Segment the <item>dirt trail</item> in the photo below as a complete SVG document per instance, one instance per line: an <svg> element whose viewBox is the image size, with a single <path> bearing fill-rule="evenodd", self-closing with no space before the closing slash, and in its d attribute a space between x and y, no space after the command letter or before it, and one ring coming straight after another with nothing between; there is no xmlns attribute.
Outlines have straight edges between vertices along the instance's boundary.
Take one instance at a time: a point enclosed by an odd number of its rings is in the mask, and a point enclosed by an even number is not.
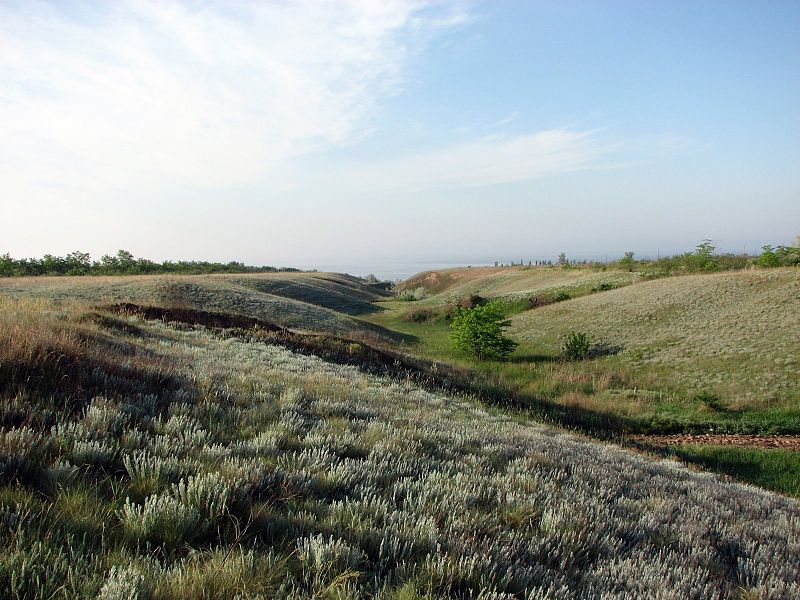
<svg viewBox="0 0 800 600"><path fill-rule="evenodd" d="M722 434L680 434L676 435L646 435L632 436L637 440L658 445L712 445L725 446L730 445L746 447L770 449L783 449L795 451L800 451L800 435L766 435Z"/></svg>

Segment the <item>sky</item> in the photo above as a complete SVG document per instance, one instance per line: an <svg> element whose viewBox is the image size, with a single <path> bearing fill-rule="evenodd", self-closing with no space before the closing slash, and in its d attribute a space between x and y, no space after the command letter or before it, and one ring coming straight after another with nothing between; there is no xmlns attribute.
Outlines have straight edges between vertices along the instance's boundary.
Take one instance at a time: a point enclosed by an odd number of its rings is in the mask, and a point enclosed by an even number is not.
<svg viewBox="0 0 800 600"><path fill-rule="evenodd" d="M402 267L554 258L561 251L574 258L615 258L629 249L642 257L686 251L708 237L722 250L755 252L764 244L791 244L800 229L800 1L561 1L421 2L417 0L360 0L260 2L39 1L0 0L0 251L17 257L85 251L96 257L123 248L146 258L214 260L392 274Z"/></svg>

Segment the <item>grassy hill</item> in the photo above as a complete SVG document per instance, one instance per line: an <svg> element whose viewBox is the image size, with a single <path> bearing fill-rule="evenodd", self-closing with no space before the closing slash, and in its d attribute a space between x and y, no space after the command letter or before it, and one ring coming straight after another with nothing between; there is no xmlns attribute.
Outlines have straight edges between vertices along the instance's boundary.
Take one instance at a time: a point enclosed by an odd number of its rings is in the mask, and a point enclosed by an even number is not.
<svg viewBox="0 0 800 600"><path fill-rule="evenodd" d="M72 300L100 304L106 304L126 301L164 306L192 308L232 313L267 320L288 328L344 335L363 336L386 336L387 332L350 316L357 313L368 313L377 309L372 301L385 296L385 292L357 278L345 275L321 273L266 273L268 274L173 276L164 275L107 277L97 276L68 277L0 278L0 293L13 297L36 297L55 300Z"/></svg>
<svg viewBox="0 0 800 600"><path fill-rule="evenodd" d="M407 379L384 378L277 347L259 331L189 328L45 301L0 299L0 588L10 598L399 598L782 597L799 597L800 508L794 500L689 470L676 462L659 460L480 407L471 398L423 389Z"/></svg>
<svg viewBox="0 0 800 600"><path fill-rule="evenodd" d="M603 285L616 288L633 282L641 278L638 274L613 269L604 271L595 269L539 267L470 267L423 272L397 285L397 291L424 288L429 296L424 302L428 304L443 304L476 294L486 298L499 298L511 301L564 292L574 295L584 294Z"/></svg>
<svg viewBox="0 0 800 600"><path fill-rule="evenodd" d="M754 432L800 432L800 271L792 268L671 277L647 282L634 273L572 269L525 268L441 270L416 276L403 285L407 290L427 285L432 294L418 302L381 301L386 310L366 318L414 337L415 342L405 346L410 352L471 368L478 375L527 399L531 406L543 407L542 414L572 424L602 430L652 431L715 430ZM477 363L454 352L449 346L447 310L462 297L476 293L486 298L498 298L507 305L513 325L508 335L521 343L509 363ZM600 344L594 356L584 361L562 361L559 354L563 335L572 330L586 331ZM518 297L551 295L561 290L572 290L575 299L552 303L519 302Z"/></svg>
<svg viewBox="0 0 800 600"><path fill-rule="evenodd" d="M633 286L583 297L514 316L511 334L534 353L557 354L561 337L570 330L582 330L620 351L619 356L607 359L628 369L647 386L680 391L711 392L718 396L725 408L733 410L761 407L799 406L800 397L800 270L784 269L684 276L639 283Z"/></svg>

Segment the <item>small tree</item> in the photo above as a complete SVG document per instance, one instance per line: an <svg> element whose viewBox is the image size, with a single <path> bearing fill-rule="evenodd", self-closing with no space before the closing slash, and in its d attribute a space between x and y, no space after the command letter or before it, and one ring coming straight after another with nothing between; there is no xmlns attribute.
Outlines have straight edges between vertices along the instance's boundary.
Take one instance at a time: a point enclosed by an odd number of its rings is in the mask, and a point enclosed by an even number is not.
<svg viewBox="0 0 800 600"><path fill-rule="evenodd" d="M450 326L450 337L452 346L473 356L479 360L493 359L498 360L504 360L511 354L518 344L503 335L503 331L510 326L510 321L506 319L501 307L497 302L493 301L488 303L470 308L456 308Z"/></svg>
<svg viewBox="0 0 800 600"><path fill-rule="evenodd" d="M591 339L589 335L584 332L573 331L564 336L562 347L562 356L568 360L583 360L588 356L591 349Z"/></svg>
<svg viewBox="0 0 800 600"><path fill-rule="evenodd" d="M711 240L705 239L697 246L694 254L690 255L690 270L695 271L715 271L719 270L719 264L715 258L714 255L716 249Z"/></svg>
<svg viewBox="0 0 800 600"><path fill-rule="evenodd" d="M634 252L630 251L626 251L623 258L619 259L618 263L620 267L630 272L632 272L636 264Z"/></svg>

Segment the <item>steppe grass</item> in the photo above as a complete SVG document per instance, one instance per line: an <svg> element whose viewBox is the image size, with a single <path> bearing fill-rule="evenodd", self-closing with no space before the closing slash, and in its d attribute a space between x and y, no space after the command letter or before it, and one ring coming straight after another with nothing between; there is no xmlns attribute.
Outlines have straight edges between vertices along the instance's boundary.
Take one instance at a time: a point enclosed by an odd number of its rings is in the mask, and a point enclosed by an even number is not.
<svg viewBox="0 0 800 600"><path fill-rule="evenodd" d="M544 410L542 415L573 425L645 432L660 431L800 432L800 347L797 343L800 326L800 271L794 268L665 278L593 293L567 301L527 310L512 317L510 336L521 344L508 363L475 363L453 351L447 340L448 320L442 316L420 320L402 318L408 310L404 303L380 302L388 310L365 318L414 337L414 342L405 344L406 351L444 362L453 362L470 369L496 387L505 388L517 396L527 398L531 406L555 403L555 409ZM585 361L560 362L562 336L573 330L585 332L599 344ZM717 398L714 403L703 402L704 396Z"/></svg>
<svg viewBox="0 0 800 600"><path fill-rule="evenodd" d="M517 598L794 597L800 595L800 574L795 563L800 547L800 508L794 500L690 470L676 462L659 460L482 408L471 398L422 389L410 381L379 377L248 338L143 321L136 316L88 315L39 304L18 307L30 336L48 343L59 329L80 339L77 385L19 398L24 389L3 380L0 428L0 585L6 597L83 598ZM10 327L0 330L0 349L8 346ZM151 388L149 378L158 376L170 384Z"/></svg>

